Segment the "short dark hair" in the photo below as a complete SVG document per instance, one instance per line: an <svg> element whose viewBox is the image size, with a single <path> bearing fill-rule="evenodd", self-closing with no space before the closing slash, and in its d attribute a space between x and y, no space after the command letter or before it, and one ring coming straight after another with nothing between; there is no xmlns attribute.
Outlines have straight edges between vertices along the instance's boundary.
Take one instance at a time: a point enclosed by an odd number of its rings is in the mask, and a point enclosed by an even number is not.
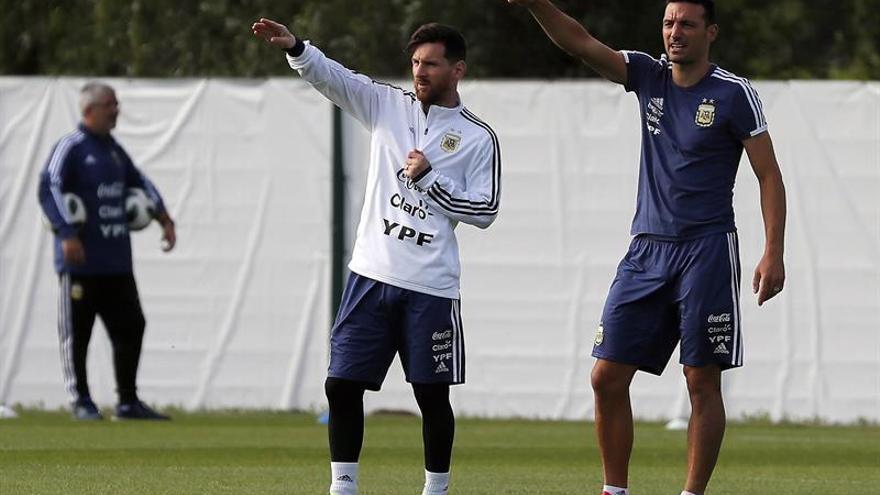
<svg viewBox="0 0 880 495"><path fill-rule="evenodd" d="M462 61L466 60L467 45L464 37L458 30L450 26L437 23L429 23L421 26L413 33L407 45L407 51L411 56L419 46L426 43L440 43L444 45L445 49L445 58L451 62Z"/></svg>
<svg viewBox="0 0 880 495"><path fill-rule="evenodd" d="M688 3L700 5L704 7L704 17L707 26L709 25L716 24L715 4L714 0L667 0L666 4L668 5L672 3Z"/></svg>

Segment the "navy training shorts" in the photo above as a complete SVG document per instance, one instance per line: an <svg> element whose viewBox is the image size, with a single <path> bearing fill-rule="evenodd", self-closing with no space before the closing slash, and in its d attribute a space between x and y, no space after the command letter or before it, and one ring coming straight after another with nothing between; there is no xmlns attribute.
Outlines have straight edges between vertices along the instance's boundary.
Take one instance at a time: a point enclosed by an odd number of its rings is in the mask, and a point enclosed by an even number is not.
<svg viewBox="0 0 880 495"><path fill-rule="evenodd" d="M677 345L681 340L680 362L684 365L698 367L715 364L724 369L742 366L743 356L739 303L740 291L740 267L737 234L731 231L685 241L661 240L642 235L633 238L628 252L620 263L607 297L592 353L594 357L620 363L637 365L641 370L660 375Z"/></svg>
<svg viewBox="0 0 880 495"><path fill-rule="evenodd" d="M329 377L365 382L370 390L379 390L395 355L399 353L406 380L411 383L424 384L460 384L465 382L465 364L464 341L460 313L460 301L426 294L386 284L351 272L332 331Z"/></svg>

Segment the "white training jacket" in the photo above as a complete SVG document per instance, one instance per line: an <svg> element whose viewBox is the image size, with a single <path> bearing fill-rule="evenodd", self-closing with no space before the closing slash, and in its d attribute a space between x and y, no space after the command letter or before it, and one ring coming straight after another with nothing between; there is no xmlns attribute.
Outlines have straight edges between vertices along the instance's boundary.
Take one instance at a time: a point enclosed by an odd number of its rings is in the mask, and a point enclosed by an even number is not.
<svg viewBox="0 0 880 495"><path fill-rule="evenodd" d="M459 251L454 229L460 221L486 229L498 214L501 183L501 155L497 137L492 129L461 104L454 108L430 106L427 116L413 93L353 72L327 57L318 49L305 41L305 50L298 56L287 55L289 65L317 90L360 122L371 132L371 149L365 198L349 269L357 274L398 287L446 298L458 299L460 271ZM405 178L403 171L407 155L413 148L422 151L432 166L415 181Z"/></svg>

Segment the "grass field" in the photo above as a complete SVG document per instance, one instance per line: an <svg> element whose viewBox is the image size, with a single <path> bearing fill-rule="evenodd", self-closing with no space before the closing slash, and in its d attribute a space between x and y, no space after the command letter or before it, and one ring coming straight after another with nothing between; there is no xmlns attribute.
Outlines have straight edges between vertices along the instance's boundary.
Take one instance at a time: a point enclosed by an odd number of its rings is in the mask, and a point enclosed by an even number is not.
<svg viewBox="0 0 880 495"><path fill-rule="evenodd" d="M325 427L317 424L313 416L300 414L250 413L177 414L170 423L75 423L67 414L25 411L19 419L0 421L0 494L115 494L325 494L329 476ZM765 424L731 425L709 494L875 495L880 493L880 427L773 426ZM566 422L459 420L453 466L452 494L574 494L597 495L602 476L591 424ZM365 495L419 495L423 474L419 419L405 416L374 416L367 418L367 433L361 463L361 493ZM637 429L630 484L634 495L679 495L684 474L684 432L667 432L660 424L639 424Z"/></svg>

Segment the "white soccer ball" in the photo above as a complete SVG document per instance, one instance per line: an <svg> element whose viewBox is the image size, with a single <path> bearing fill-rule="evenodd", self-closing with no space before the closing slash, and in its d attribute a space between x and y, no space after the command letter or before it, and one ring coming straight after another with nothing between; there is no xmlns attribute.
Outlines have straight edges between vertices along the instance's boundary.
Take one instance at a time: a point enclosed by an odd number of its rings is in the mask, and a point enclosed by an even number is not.
<svg viewBox="0 0 880 495"><path fill-rule="evenodd" d="M66 215L72 225L79 227L85 223L87 216L84 203L80 197L73 193L64 193L62 196L62 200ZM42 219L42 223L46 229L55 232L47 216L43 212Z"/></svg>
<svg viewBox="0 0 880 495"><path fill-rule="evenodd" d="M65 193L62 197L65 206L67 210L68 217L72 225L80 226L85 223L87 216L86 209L84 203L80 197L73 193Z"/></svg>
<svg viewBox="0 0 880 495"><path fill-rule="evenodd" d="M125 209L129 229L133 231L137 231L145 229L155 217L156 211L156 204L149 198L144 190L139 188L130 188L126 190Z"/></svg>

